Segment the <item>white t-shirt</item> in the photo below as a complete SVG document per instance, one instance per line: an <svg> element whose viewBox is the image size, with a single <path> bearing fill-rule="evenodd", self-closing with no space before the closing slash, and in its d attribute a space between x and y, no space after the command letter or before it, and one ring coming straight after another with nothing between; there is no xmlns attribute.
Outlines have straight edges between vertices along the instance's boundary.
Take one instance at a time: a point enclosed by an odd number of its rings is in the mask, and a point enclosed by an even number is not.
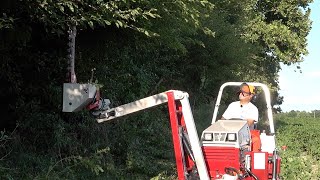
<svg viewBox="0 0 320 180"><path fill-rule="evenodd" d="M230 119L234 118L246 120L247 119L252 119L256 122L258 122L258 110L256 106L250 102L247 104L241 106L240 101L235 101L237 102L232 102L222 116L226 119Z"/></svg>

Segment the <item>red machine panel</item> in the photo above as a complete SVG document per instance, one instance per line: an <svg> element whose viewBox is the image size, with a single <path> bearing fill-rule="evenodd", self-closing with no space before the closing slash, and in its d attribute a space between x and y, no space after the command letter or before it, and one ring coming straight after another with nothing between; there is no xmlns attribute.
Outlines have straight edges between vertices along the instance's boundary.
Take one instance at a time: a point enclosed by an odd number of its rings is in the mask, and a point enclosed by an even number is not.
<svg viewBox="0 0 320 180"><path fill-rule="evenodd" d="M221 178L224 173L225 175L225 168L227 167L231 167L236 169L240 169L240 152L238 148L228 147L219 147L205 146L204 148L203 146L203 151L208 170L208 171L210 178Z"/></svg>

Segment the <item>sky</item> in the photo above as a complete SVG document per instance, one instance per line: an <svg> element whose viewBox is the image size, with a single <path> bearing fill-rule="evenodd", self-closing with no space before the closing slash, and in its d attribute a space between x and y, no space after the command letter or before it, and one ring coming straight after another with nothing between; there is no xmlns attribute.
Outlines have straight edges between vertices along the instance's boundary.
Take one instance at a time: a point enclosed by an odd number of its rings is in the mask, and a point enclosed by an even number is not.
<svg viewBox="0 0 320 180"><path fill-rule="evenodd" d="M308 43L307 47L309 54L305 56L305 60L299 64L303 73L301 73L297 70L296 65L287 66L282 64L281 66L282 70L280 71L279 76L280 96L284 96L284 103L280 106L283 111L286 112L293 110L306 111L310 112L313 110L320 110L320 0L315 0L311 5L310 3L311 13L310 18L312 22L312 28L307 38Z"/></svg>

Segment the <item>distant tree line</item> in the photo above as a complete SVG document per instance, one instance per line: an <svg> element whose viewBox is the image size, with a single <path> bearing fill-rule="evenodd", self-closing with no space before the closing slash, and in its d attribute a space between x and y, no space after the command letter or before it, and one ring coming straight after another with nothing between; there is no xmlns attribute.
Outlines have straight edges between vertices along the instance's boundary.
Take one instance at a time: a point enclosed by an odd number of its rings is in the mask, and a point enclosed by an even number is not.
<svg viewBox="0 0 320 180"><path fill-rule="evenodd" d="M292 110L288 112L284 112L280 114L286 116L291 117L295 117L302 118L309 117L307 118L311 117L318 118L320 117L320 110L314 110L310 112L308 111L306 111Z"/></svg>

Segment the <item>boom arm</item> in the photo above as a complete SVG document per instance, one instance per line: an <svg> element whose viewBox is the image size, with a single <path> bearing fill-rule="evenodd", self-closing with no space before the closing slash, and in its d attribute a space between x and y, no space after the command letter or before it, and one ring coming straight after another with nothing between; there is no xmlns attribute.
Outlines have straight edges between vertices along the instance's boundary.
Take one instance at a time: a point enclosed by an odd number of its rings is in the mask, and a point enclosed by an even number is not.
<svg viewBox="0 0 320 180"><path fill-rule="evenodd" d="M195 163L196 168L201 180L209 180L209 176L197 132L188 98L189 97L188 93L175 90L171 90L151 96L126 104L110 109L107 104L102 103L107 100L96 99L95 97L100 97L96 94L96 90L95 86L88 84L75 84L67 83L64 85L63 112L73 112L79 110L85 106L89 106L93 103L98 104L92 110L94 115L96 116L99 123L107 121L139 111L160 105L166 103L168 103L169 114L176 161L178 176L178 180L188 179L192 172L192 167ZM186 133L189 138L184 138ZM191 148L191 153L189 150L189 143ZM191 158L195 162L189 162Z"/></svg>
<svg viewBox="0 0 320 180"><path fill-rule="evenodd" d="M97 120L99 123L107 121L123 116L139 111L146 109L163 104L168 102L168 98L166 92L164 92L158 94L141 99L136 101L119 106L115 108L110 109L103 112L104 118L98 119Z"/></svg>

